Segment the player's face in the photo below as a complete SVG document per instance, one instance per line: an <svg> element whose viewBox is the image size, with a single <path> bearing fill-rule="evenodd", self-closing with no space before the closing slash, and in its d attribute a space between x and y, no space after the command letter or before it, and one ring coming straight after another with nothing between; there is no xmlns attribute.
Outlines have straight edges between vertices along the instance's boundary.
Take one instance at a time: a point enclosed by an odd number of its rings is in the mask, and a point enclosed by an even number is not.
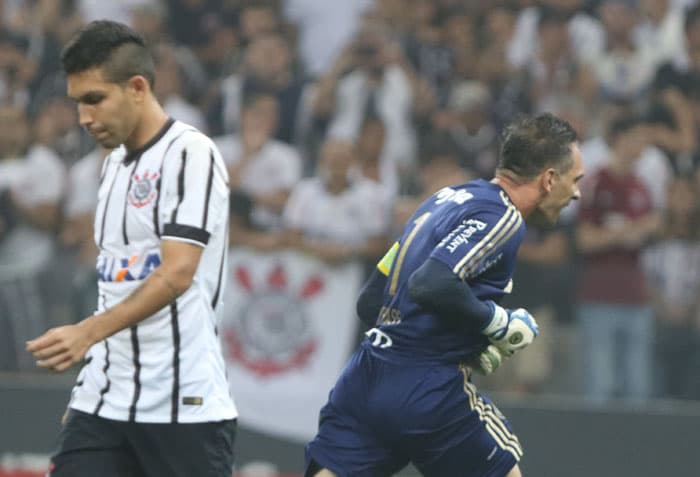
<svg viewBox="0 0 700 477"><path fill-rule="evenodd" d="M136 110L136 105L129 93L130 89L128 85L123 85L107 81L100 68L94 68L67 76L67 95L77 102L78 107L79 121L101 146L108 149L112 149L126 142L129 137L135 129L137 117Z"/></svg>
<svg viewBox="0 0 700 477"><path fill-rule="evenodd" d="M578 200L581 195L579 187L579 181L583 178L584 172L581 153L577 143L573 143L571 150L573 161L573 165L567 172L563 173L553 172L551 176L551 180L548 194L543 199L538 208L539 215L543 215L547 221L553 224L557 221L562 210L565 207L573 200Z"/></svg>

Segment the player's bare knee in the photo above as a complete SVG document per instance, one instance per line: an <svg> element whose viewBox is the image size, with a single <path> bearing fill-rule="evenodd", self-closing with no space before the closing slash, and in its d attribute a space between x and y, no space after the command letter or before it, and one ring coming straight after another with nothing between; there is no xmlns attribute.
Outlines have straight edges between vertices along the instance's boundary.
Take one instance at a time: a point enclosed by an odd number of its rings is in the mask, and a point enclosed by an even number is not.
<svg viewBox="0 0 700 477"><path fill-rule="evenodd" d="M516 464L510 471L506 476L507 477L522 477L522 474L520 470L518 465Z"/></svg>

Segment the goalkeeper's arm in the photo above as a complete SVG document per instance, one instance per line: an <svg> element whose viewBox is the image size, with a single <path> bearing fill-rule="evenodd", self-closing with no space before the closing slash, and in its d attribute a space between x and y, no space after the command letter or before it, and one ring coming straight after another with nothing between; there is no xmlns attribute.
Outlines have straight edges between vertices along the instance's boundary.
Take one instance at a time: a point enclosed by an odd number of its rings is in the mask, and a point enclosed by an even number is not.
<svg viewBox="0 0 700 477"><path fill-rule="evenodd" d="M506 310L493 302L479 300L468 285L452 272L451 268L439 261L431 257L409 277L409 294L415 302L455 326L462 328L477 329L505 354L510 355L530 344L538 334L538 327L533 317L523 308L512 311Z"/></svg>
<svg viewBox="0 0 700 477"><path fill-rule="evenodd" d="M413 301L442 319L457 327L466 327L476 330L481 330L487 327L492 319L493 311L487 303L478 299L469 286L454 273L449 266L433 258L430 258L410 276L408 284L410 297Z"/></svg>

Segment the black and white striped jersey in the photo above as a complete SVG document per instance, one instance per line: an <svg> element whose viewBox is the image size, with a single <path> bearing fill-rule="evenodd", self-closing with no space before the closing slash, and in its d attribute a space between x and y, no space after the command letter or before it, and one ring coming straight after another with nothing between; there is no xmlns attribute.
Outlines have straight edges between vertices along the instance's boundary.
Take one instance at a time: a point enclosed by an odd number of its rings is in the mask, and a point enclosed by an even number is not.
<svg viewBox="0 0 700 477"><path fill-rule="evenodd" d="M115 150L106 158L101 174L95 220L95 240L99 250L97 265L99 280L98 312L113 307L135 291L160 263L161 240L178 240L202 246L204 250L191 287L174 302L130 329L126 329L92 346L74 388L70 408L116 420L153 423L217 421L237 417L237 411L229 392L222 353L217 334L217 321L222 313L228 238L228 176L221 155L211 140L194 128L178 121L170 120L156 136L139 150L128 153L123 146Z"/></svg>

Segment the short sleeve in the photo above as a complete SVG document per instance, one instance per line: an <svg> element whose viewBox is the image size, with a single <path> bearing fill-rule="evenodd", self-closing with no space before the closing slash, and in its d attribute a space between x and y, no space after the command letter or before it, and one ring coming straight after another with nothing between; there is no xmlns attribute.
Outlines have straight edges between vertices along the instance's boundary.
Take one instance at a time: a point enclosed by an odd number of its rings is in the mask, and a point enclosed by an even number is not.
<svg viewBox="0 0 700 477"><path fill-rule="evenodd" d="M182 241L204 246L208 243L211 234L223 219L228 218L229 194L227 172L218 149L206 136L197 133L184 147L165 160L170 162L163 172L162 181L163 200L162 215L163 224L162 238Z"/></svg>
<svg viewBox="0 0 700 477"><path fill-rule="evenodd" d="M521 215L513 205L509 205L501 209L483 209L472 213L455 221L447 233L432 252L431 257L441 261L449 266L462 280L467 280L477 276L500 259L506 251L515 249L522 238L523 220Z"/></svg>

